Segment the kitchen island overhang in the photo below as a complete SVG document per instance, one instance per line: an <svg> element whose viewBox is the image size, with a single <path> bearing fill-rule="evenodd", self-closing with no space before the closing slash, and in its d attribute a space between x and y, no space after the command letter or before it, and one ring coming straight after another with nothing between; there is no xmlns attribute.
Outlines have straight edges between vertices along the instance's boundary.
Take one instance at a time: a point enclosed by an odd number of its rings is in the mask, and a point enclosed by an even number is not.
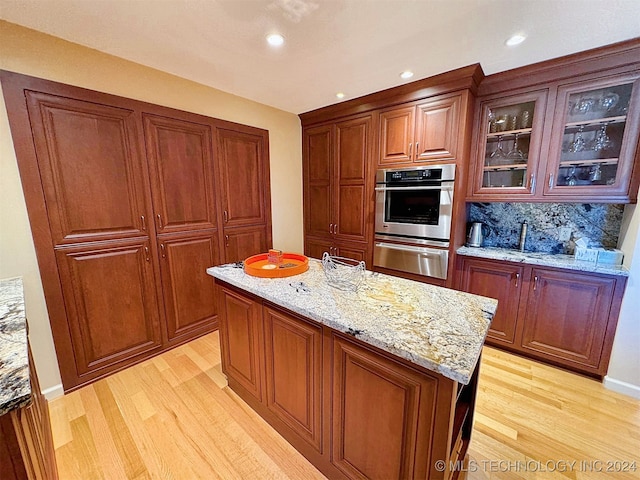
<svg viewBox="0 0 640 480"><path fill-rule="evenodd" d="M210 268L206 271L216 279L223 369L232 388L329 478L456 478L460 472L455 463L464 459L470 437L477 382L477 368L483 343L497 305L495 300L376 273L368 272L357 291L342 291L328 285L320 262L310 259L310 269L303 274L280 279L262 279L245 274L241 267L233 264Z"/></svg>

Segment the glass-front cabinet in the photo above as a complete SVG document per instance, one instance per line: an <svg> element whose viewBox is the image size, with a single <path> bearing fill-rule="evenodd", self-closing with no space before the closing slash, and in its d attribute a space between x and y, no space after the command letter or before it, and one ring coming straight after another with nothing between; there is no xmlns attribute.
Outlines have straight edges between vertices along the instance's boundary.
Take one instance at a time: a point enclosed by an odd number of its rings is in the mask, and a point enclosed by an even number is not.
<svg viewBox="0 0 640 480"><path fill-rule="evenodd" d="M474 193L483 195L502 194L530 196L535 193L536 183L536 173L539 160L541 140L547 93L543 90L520 95L481 102L480 115L480 127L477 131L476 172L473 188Z"/></svg>
<svg viewBox="0 0 640 480"><path fill-rule="evenodd" d="M615 196L627 193L637 144L640 113L638 108L640 91L638 75L631 75L580 83L559 87L557 97L544 192L545 195L592 195Z"/></svg>

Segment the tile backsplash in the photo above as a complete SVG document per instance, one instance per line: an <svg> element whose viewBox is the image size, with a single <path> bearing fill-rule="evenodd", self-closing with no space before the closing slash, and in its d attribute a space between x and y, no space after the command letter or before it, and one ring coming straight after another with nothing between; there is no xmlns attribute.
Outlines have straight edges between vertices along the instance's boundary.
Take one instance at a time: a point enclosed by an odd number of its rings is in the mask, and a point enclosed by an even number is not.
<svg viewBox="0 0 640 480"><path fill-rule="evenodd" d="M525 250L535 252L560 253L573 254L576 240L580 238L588 239L589 246L616 247L621 228L624 205L613 204L499 203L471 203L469 213L469 222L483 222L488 228L482 245L506 248L518 248L521 224L526 221L528 225L528 230ZM572 233L570 241L559 241L559 227L568 227Z"/></svg>

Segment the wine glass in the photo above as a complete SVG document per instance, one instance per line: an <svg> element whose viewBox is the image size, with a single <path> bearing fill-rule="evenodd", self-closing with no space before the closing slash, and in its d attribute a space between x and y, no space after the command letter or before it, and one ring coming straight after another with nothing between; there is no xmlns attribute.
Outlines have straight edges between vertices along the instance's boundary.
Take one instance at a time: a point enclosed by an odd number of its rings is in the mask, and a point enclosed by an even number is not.
<svg viewBox="0 0 640 480"><path fill-rule="evenodd" d="M608 135L606 130L609 122L604 122L601 127L596 136L596 138L593 147L593 151L600 152L607 149L611 146L611 141Z"/></svg>
<svg viewBox="0 0 640 480"><path fill-rule="evenodd" d="M580 125L578 131L575 135L574 139L569 149L570 152L575 153L580 152L585 150L586 143L583 137L584 125Z"/></svg>
<svg viewBox="0 0 640 480"><path fill-rule="evenodd" d="M497 147L495 151L491 153L490 158L490 159L497 160L501 160L507 158L507 156L502 147L502 136L500 135L496 138L498 138Z"/></svg>
<svg viewBox="0 0 640 480"><path fill-rule="evenodd" d="M577 167L573 166L568 177L566 178L568 186L575 186L577 183L576 168Z"/></svg>
<svg viewBox="0 0 640 480"><path fill-rule="evenodd" d="M518 142L519 134L515 134L514 142L513 147L507 154L507 158L510 160L517 161L522 161L525 159L524 154L518 147Z"/></svg>

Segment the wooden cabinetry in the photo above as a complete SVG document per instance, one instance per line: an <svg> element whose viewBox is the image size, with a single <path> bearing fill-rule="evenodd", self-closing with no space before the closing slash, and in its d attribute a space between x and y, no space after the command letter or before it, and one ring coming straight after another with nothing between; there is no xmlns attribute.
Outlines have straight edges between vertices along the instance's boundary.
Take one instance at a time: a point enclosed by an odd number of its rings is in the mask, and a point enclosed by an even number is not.
<svg viewBox="0 0 640 480"><path fill-rule="evenodd" d="M303 158L305 233L306 244L320 245L326 243L331 254L338 255L338 250L353 251L364 251L363 257L371 258L370 244L372 231L372 189L370 172L372 145L372 115L365 115L327 125L303 129ZM306 249L307 254L314 256Z"/></svg>
<svg viewBox="0 0 640 480"><path fill-rule="evenodd" d="M456 96L433 97L427 102L406 106L384 109L380 112L379 145L379 153L378 165L385 166L427 161L451 161L457 158L459 141L458 132L459 121L461 112L460 97Z"/></svg>
<svg viewBox="0 0 640 480"><path fill-rule="evenodd" d="M12 73L0 73L37 253L64 388L68 391L218 327L212 280L206 275L206 268L224 261L238 261L271 247L271 226L268 153L268 131Z"/></svg>
<svg viewBox="0 0 640 480"><path fill-rule="evenodd" d="M486 343L505 348L531 357L593 376L601 377L606 374L619 312L627 277L598 274L545 267L534 267L506 262L466 257L459 257L459 289L468 292L498 299L498 308Z"/></svg>
<svg viewBox="0 0 640 480"><path fill-rule="evenodd" d="M574 202L584 201L622 203L635 202L640 181L639 152L640 114L640 45L629 43L526 67L488 77L480 89L487 94L478 97L473 137L476 148L472 164L468 195L469 200L485 201Z"/></svg>
<svg viewBox="0 0 640 480"><path fill-rule="evenodd" d="M477 370L467 387L370 346L361 341L288 311L216 279L217 296L220 307L220 325L223 371L227 376L230 387L329 478L359 479L363 478L386 479L416 478L449 479L455 475L450 466L465 458L470 439L477 382ZM443 459L447 467L442 471L436 470L435 459Z"/></svg>
<svg viewBox="0 0 640 480"><path fill-rule="evenodd" d="M32 357L29 349L29 371L31 387L31 403L24 407L13 410L0 417L0 477L4 480L57 480L58 476L52 435L47 402L41 392Z"/></svg>
<svg viewBox="0 0 640 480"><path fill-rule="evenodd" d="M267 132L243 126L234 126L234 128L216 128L216 139L219 169L219 196L222 214L224 257L224 263L244 260L248 257L265 251L271 247L271 215L269 186L268 139Z"/></svg>

